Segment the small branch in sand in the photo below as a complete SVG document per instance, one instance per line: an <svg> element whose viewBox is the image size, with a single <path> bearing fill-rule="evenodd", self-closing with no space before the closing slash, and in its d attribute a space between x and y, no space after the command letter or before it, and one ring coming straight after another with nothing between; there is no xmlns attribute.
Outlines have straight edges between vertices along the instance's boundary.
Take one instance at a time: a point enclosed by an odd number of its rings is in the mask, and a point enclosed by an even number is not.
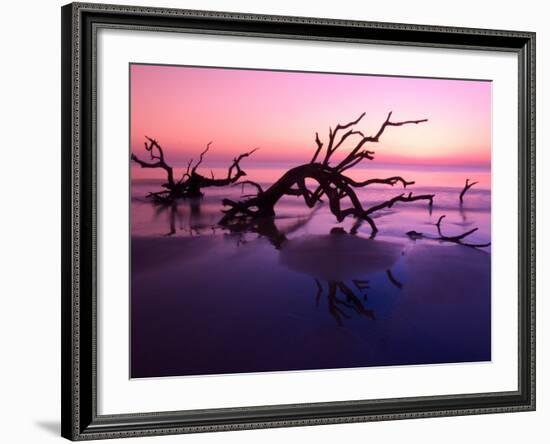
<svg viewBox="0 0 550 444"><path fill-rule="evenodd" d="M438 236L429 236L419 232L414 231L410 231L406 233L408 237L414 240L424 238L454 243L465 246L473 248L481 248L488 247L492 244L490 242L486 243L471 243L464 241L464 239L478 230L478 228L474 228L463 233L458 235L452 236L448 236L443 234L441 228L441 224L442 220L447 216L443 215L439 217L436 225L438 232Z"/></svg>
<svg viewBox="0 0 550 444"><path fill-rule="evenodd" d="M439 240L456 243L462 245L474 248L481 248L490 246L491 242L479 244L464 242L463 238L464 239L478 230L478 228L474 228L466 232L459 235L453 236L447 236L442 233L441 228L441 224L442 220L447 216L445 215L441 215L436 224L438 230L439 236Z"/></svg>
<svg viewBox="0 0 550 444"><path fill-rule="evenodd" d="M478 183L479 182L469 182L470 179L467 178L463 189L460 194L459 199L461 204L463 203L463 199L466 192L472 187Z"/></svg>

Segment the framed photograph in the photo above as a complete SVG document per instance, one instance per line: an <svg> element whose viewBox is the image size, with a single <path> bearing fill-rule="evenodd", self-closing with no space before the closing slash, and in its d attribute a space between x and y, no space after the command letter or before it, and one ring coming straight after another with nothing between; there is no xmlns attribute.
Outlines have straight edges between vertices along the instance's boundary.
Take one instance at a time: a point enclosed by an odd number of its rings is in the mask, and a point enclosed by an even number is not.
<svg viewBox="0 0 550 444"><path fill-rule="evenodd" d="M525 32L73 3L62 7L62 436L74 440L522 411L535 409L535 34Z"/></svg>

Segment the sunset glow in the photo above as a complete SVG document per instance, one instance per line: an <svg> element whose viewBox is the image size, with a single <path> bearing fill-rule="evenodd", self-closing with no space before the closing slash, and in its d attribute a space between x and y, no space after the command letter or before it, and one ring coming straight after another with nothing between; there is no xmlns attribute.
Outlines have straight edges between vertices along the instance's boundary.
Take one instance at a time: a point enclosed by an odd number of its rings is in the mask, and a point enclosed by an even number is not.
<svg viewBox="0 0 550 444"><path fill-rule="evenodd" d="M374 135L389 111L393 111L393 120L428 119L427 123L387 129L379 143L369 148L376 151L376 164L439 165L489 167L491 156L491 82L354 75L164 66L132 64L131 69L131 149L140 153L146 135L157 139L165 149L167 158L175 165L181 165L196 157L208 142L214 141L207 161L213 164L226 162L239 153L255 147L261 148L254 156L254 162L261 163L309 161L315 148L315 132L325 141L330 127L356 119L361 113L367 112L357 129Z"/></svg>

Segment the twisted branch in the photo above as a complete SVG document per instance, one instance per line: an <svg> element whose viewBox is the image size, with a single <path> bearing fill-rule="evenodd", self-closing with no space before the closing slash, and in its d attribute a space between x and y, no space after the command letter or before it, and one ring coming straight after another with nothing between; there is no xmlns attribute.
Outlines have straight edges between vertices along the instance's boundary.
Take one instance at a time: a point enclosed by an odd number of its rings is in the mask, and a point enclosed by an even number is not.
<svg viewBox="0 0 550 444"><path fill-rule="evenodd" d="M146 196L152 199L157 203L170 203L179 198L201 197L203 194L201 190L202 188L214 186L224 186L229 185L237 181L247 174L240 168L240 161L255 152L258 148L252 150L244 153L234 158L232 164L229 166L226 178L216 179L212 170L210 170L210 177L201 175L198 170L211 146L212 142L208 143L205 148L200 154L197 161L193 166L193 159L188 161L186 170L178 181L174 181L173 168L166 163L163 150L159 143L155 140L146 136L149 143L145 142L145 150L150 153L151 159L157 162L148 162L141 159L132 152L131 159L143 168L160 168L165 170L167 175L167 183L162 185L166 190L148 193Z"/></svg>
<svg viewBox="0 0 550 444"><path fill-rule="evenodd" d="M163 184L163 187L167 188L171 188L175 186L173 175L173 171L172 167L168 165L165 161L164 152L162 148L155 139L146 136L146 139L151 143L144 142L145 150L150 153L151 160L158 160L154 163L146 162L140 159L133 153L131 155L131 159L137 163L143 168L161 168L165 170L167 174L167 184Z"/></svg>

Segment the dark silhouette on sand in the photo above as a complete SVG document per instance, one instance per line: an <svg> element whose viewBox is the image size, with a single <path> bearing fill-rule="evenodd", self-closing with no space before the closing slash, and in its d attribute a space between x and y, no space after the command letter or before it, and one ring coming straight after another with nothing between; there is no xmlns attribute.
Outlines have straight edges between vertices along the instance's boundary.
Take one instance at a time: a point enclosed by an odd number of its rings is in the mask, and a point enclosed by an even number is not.
<svg viewBox="0 0 550 444"><path fill-rule="evenodd" d="M339 124L333 129L329 129L328 144L323 144L317 132L315 140L317 147L310 162L290 169L268 188L264 190L261 185L252 181L245 182L256 188L256 193L244 200L238 201L224 199L222 204L228 208L220 222L221 225L229 225L240 219L254 219L275 216L275 205L284 195L302 197L307 206L311 208L326 196L329 202L331 212L339 223L349 216L366 221L371 226L371 238L379 231L371 215L377 211L388 208L399 202L427 201L430 207L433 205L434 194L424 195L400 194L389 200L365 209L354 190L376 184L386 184L392 186L400 182L404 188L415 183L398 176L380 179L376 178L357 182L345 173L364 160L374 160L374 152L365 148L366 143L377 143L387 127L391 126L395 127L410 124L418 124L428 121L426 119L392 122L391 111L375 135L366 135L355 127L365 115L365 112L355 120L345 124ZM341 161L334 162L334 155L348 138L357 138L357 143ZM312 191L306 184L306 180L316 181L316 188ZM348 200L351 204L350 208L342 208L342 203Z"/></svg>
<svg viewBox="0 0 550 444"><path fill-rule="evenodd" d="M421 233L414 231L410 231L406 233L410 238L415 240L418 239L425 238L447 242L455 243L461 245L473 248L483 248L488 247L492 244L490 242L484 243L471 243L464 240L467 237L477 231L479 231L477 227L460 234L452 236L444 235L441 229L441 224L442 220L447 216L442 214L439 218L436 224L438 236L432 236Z"/></svg>
<svg viewBox="0 0 550 444"><path fill-rule="evenodd" d="M170 203L178 199L185 198L198 198L203 196L202 189L209 187L218 187L231 185L247 174L240 168L240 161L254 153L258 148L242 154L233 159L225 178L215 178L212 172L210 177L204 176L196 171L203 161L205 155L209 150L212 142L209 142L201 153L197 161L193 166L193 158L188 163L186 171L178 181L174 177L173 167L166 163L163 149L157 141L146 136L149 143L145 142L145 149L150 155L151 163L138 158L133 152L131 155L131 159L143 168L159 168L165 170L167 178L166 182L162 184L163 190L156 192L150 192L147 196L157 203Z"/></svg>

